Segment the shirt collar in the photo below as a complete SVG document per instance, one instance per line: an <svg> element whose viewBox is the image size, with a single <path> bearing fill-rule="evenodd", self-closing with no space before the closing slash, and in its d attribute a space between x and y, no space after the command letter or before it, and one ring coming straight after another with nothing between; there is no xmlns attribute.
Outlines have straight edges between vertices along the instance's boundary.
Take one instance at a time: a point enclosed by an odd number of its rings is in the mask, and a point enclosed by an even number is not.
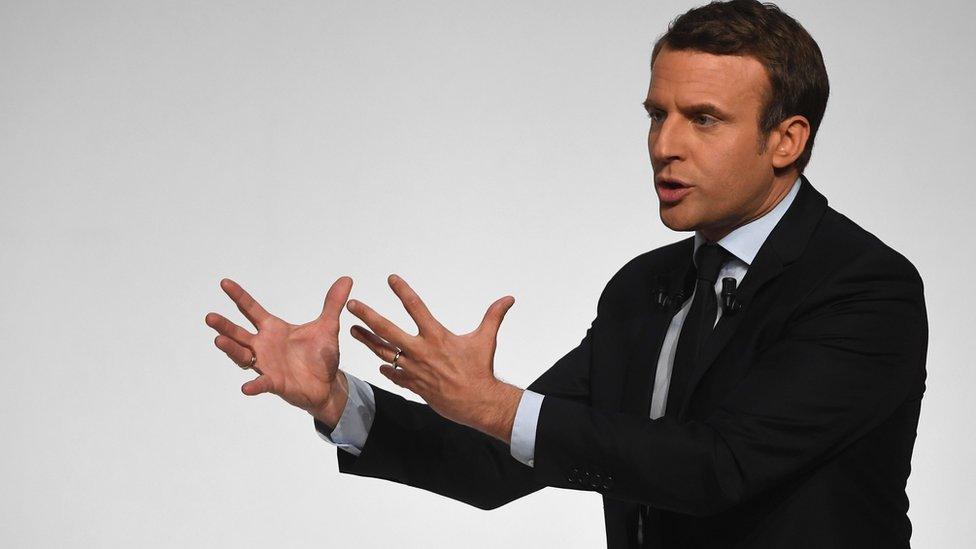
<svg viewBox="0 0 976 549"><path fill-rule="evenodd" d="M786 212L798 192L800 185L800 178L798 177L788 194L767 213L735 229L719 240L718 244L747 265L751 265L760 248L778 222ZM693 255L698 250L699 246L705 243L704 237L697 230L695 234Z"/></svg>

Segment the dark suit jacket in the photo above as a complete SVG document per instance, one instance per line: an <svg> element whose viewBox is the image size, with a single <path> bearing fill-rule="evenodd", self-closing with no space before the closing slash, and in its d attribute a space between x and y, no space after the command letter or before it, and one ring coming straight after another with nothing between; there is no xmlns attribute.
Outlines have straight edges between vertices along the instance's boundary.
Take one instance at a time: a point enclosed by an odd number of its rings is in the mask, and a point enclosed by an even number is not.
<svg viewBox="0 0 976 549"><path fill-rule="evenodd" d="M528 387L545 395L537 427L533 468L514 460L507 445L473 429L444 420L428 407L373 386L377 412L360 457L337 449L340 472L385 479L428 490L484 509L492 509L547 486L598 492L603 496L608 547L717 548L743 547L812 548L909 547L911 528L905 491L926 375L927 324L922 281L915 267L903 256L826 204L827 200L804 178L793 203L764 243L739 287L740 311L722 317L710 337L677 416L650 420L649 405L658 354L674 310L655 306L657 286L680 287L691 264L693 237L638 255L615 274L601 293L595 318L582 341Z"/></svg>

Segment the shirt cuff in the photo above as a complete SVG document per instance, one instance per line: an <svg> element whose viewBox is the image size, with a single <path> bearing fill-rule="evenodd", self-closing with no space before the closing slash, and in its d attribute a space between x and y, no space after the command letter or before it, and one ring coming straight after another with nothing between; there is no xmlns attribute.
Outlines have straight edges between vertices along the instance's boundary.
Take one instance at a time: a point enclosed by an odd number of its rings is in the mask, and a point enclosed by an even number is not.
<svg viewBox="0 0 976 549"><path fill-rule="evenodd" d="M348 398L338 423L330 433L327 425L315 419L314 423L316 430L322 439L358 457L364 446L375 415L375 399L372 389L369 384L348 373L344 373L348 383Z"/></svg>
<svg viewBox="0 0 976 549"><path fill-rule="evenodd" d="M537 425L544 395L525 389L523 393L515 416L511 438L511 455L517 460L530 467L534 467L534 453Z"/></svg>

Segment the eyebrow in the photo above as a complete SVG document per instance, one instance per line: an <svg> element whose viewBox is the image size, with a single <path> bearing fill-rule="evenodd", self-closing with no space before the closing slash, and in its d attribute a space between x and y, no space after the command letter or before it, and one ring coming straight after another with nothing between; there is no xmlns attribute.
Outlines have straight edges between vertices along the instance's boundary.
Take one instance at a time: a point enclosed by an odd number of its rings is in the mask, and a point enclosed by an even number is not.
<svg viewBox="0 0 976 549"><path fill-rule="evenodd" d="M688 111L704 113L721 118L728 118L730 115L712 103L704 102L690 105L684 110ZM648 113L655 109L660 110L657 104L651 100L648 99L643 102L643 106Z"/></svg>

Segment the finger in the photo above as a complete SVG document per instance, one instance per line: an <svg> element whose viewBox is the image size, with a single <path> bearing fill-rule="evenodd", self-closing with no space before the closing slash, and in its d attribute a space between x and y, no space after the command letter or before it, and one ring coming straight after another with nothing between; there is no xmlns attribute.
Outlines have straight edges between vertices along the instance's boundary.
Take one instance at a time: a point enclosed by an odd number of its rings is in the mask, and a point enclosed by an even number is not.
<svg viewBox="0 0 976 549"><path fill-rule="evenodd" d="M392 362L394 356L395 356L397 349L384 340L365 328L355 324L350 330L353 337L364 344L380 358L388 362Z"/></svg>
<svg viewBox="0 0 976 549"><path fill-rule="evenodd" d="M380 365L380 373L391 380L394 384L412 391L413 383L414 379L401 368L395 368L387 364Z"/></svg>
<svg viewBox="0 0 976 549"><path fill-rule="evenodd" d="M260 375L260 376L243 384L241 388L242 393L249 396L272 392L273 386L270 378L266 375Z"/></svg>
<svg viewBox="0 0 976 549"><path fill-rule="evenodd" d="M249 365L254 355L252 350L241 345L232 339L224 335L218 335L215 339L215 345L239 366L245 366Z"/></svg>
<svg viewBox="0 0 976 549"><path fill-rule="evenodd" d="M408 285L406 281L392 273L388 278L388 283L394 292L402 302L406 310L416 324L421 334L444 330L444 327L435 319L417 293Z"/></svg>
<svg viewBox="0 0 976 549"><path fill-rule="evenodd" d="M410 348L415 337L408 334L384 317L376 312L365 304L356 300L349 300L346 305L347 309L354 315L361 320L376 334L397 347L403 349Z"/></svg>
<svg viewBox="0 0 976 549"><path fill-rule="evenodd" d="M249 347L255 335L219 314L211 312L206 315L205 320L206 324L217 331L218 333L228 337L240 344Z"/></svg>
<svg viewBox="0 0 976 549"><path fill-rule="evenodd" d="M238 284L229 278L223 278L220 283L221 287L235 303L243 315L256 327L258 327L271 316L255 299Z"/></svg>
<svg viewBox="0 0 976 549"><path fill-rule="evenodd" d="M329 289L326 296L322 312L319 316L337 320L348 298L354 281L349 276L343 276L336 280Z"/></svg>
<svg viewBox="0 0 976 549"><path fill-rule="evenodd" d="M476 331L479 332L485 331L495 337L499 329L500 325L509 309L514 305L515 298L511 296L505 296L492 304L488 309L482 321Z"/></svg>

